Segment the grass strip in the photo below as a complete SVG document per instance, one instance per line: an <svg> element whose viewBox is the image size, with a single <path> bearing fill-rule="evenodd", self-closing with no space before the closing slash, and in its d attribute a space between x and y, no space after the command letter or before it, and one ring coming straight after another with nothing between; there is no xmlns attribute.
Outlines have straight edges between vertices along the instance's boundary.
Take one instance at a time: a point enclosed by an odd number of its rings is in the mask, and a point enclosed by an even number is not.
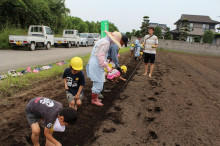
<svg viewBox="0 0 220 146"><path fill-rule="evenodd" d="M25 74L22 76L13 77L9 75L7 76L9 77L2 80L0 80L0 98L9 97L24 90L27 90L33 88L33 86L39 84L39 83L43 83L46 81L53 79L61 78L62 75L65 69L65 68L69 67L70 62L70 58L69 60L64 60L68 63L60 66L55 63L52 63L53 68L46 70L41 71L38 73L29 73ZM87 62L89 61L90 55L89 53L88 55L82 56L78 56L81 57L83 59L84 65L84 70L85 70ZM123 48L118 52L121 54L125 52L129 51L129 48ZM19 69L16 71L20 71L25 69ZM41 66L36 66L38 67L36 68L40 67ZM33 66L32 71L35 67L34 68Z"/></svg>

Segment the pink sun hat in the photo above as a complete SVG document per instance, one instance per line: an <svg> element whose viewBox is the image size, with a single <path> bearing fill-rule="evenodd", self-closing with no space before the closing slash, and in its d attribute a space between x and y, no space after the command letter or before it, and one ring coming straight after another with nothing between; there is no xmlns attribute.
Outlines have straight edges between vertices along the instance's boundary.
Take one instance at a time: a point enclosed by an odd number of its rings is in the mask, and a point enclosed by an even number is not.
<svg viewBox="0 0 220 146"><path fill-rule="evenodd" d="M121 33L116 31L112 33L112 32L103 31L108 35L106 36L109 36L112 40L113 42L117 44L120 49L121 47L120 41L122 37Z"/></svg>

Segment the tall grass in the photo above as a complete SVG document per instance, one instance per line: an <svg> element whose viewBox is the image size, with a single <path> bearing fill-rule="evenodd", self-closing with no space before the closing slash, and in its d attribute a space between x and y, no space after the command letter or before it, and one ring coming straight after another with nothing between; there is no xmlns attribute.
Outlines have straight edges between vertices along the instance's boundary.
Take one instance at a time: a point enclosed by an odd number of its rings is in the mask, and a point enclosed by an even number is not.
<svg viewBox="0 0 220 146"><path fill-rule="evenodd" d="M0 49L8 49L10 48L9 39L9 35L27 35L28 31L29 30L18 28L7 27L9 26L6 27L1 30L0 31Z"/></svg>
<svg viewBox="0 0 220 146"><path fill-rule="evenodd" d="M55 80L53 79L61 78L65 68L69 67L70 61L71 60L64 60L68 63L61 66L55 64L57 63L54 63L52 64L53 68L46 70L41 71L38 73L28 73L23 75L23 76L18 77L14 77L8 76L10 77L3 79L5 80L0 80L0 98L8 97L21 91L24 89L30 89L32 88L34 84L38 84L42 82L47 81L51 79ZM81 57L83 59L84 65L84 70L86 67L86 65L89 60L90 56L90 54L89 54L85 56L78 56ZM120 49L119 54L129 51L129 48L122 48L124 49ZM23 69L19 69L18 71L25 70ZM40 67L39 65L38 67Z"/></svg>

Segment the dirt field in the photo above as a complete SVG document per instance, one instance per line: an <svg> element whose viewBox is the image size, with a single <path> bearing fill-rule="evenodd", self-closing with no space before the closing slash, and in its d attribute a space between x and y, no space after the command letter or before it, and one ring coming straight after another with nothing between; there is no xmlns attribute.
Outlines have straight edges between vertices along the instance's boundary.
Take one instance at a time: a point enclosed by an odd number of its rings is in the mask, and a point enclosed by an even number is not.
<svg viewBox="0 0 220 146"><path fill-rule="evenodd" d="M105 105L102 107L97 107L90 104L91 81L87 79L87 85L84 90L85 98L83 104L79 109L79 117L76 125L67 127L67 130L63 133L55 133L54 136L65 146L80 145L163 145L172 146L211 145L215 146L220 145L220 57L205 56L173 53L161 51L158 51L156 64L153 76L150 78L146 76L142 76L144 64L142 63L131 80L123 91L119 97L119 92L124 84L122 81L116 84L109 81L106 84L106 88L113 90L109 93L104 93L105 98L103 101ZM34 86L32 90L23 92L12 97L8 97L1 100L1 105L0 110L2 118L0 122L0 145L31 145L31 141L30 137L31 131L25 117L24 111L26 103L32 98L38 96L45 96L62 102L65 107L67 103L62 79L57 79ZM120 64L128 64L128 72L125 76L127 79L139 63L128 59L128 53L120 56ZM42 145L45 143L42 132L40 140Z"/></svg>

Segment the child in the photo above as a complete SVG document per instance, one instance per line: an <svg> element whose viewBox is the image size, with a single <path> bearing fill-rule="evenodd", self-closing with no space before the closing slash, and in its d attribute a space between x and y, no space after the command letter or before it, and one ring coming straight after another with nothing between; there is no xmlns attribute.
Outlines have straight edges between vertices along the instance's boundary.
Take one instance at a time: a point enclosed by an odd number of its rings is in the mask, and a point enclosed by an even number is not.
<svg viewBox="0 0 220 146"><path fill-rule="evenodd" d="M115 82L118 82L118 78L119 78L124 81L125 81L127 80L123 78L119 75L121 75L120 71L116 70L118 69L113 69L111 73L108 73L107 78ZM121 65L121 69L122 73L126 73L127 69L127 67L123 65L122 67Z"/></svg>
<svg viewBox="0 0 220 146"><path fill-rule="evenodd" d="M140 59L139 55L140 56L141 45L139 41L140 41L141 37L139 35L135 41L135 60L137 60L139 58Z"/></svg>
<svg viewBox="0 0 220 146"><path fill-rule="evenodd" d="M60 142L55 139L52 135L53 131L57 131L61 132L65 131L65 126L69 124L73 124L76 122L77 118L77 114L76 110L68 107L69 108L63 108L62 104L61 103L51 99L43 97L37 97L35 98L30 100L26 106L25 112L27 120L30 126L31 126L32 132L31 138L34 145L35 146L40 146L39 143L40 125L39 127L38 121L39 117L44 119L44 126L45 126L44 130L44 134L46 138L46 146L48 145L52 145L61 146Z"/></svg>
<svg viewBox="0 0 220 146"><path fill-rule="evenodd" d="M134 44L131 44L130 51L131 57L134 58L134 54L135 46Z"/></svg>
<svg viewBox="0 0 220 146"><path fill-rule="evenodd" d="M75 57L71 59L70 66L69 68L66 68L63 74L64 84L65 84L66 94L68 99L69 107L73 107L76 111L79 105L80 107L83 97L83 88L85 85L85 78L84 74L81 70L83 69L83 62L81 58L79 57Z"/></svg>

